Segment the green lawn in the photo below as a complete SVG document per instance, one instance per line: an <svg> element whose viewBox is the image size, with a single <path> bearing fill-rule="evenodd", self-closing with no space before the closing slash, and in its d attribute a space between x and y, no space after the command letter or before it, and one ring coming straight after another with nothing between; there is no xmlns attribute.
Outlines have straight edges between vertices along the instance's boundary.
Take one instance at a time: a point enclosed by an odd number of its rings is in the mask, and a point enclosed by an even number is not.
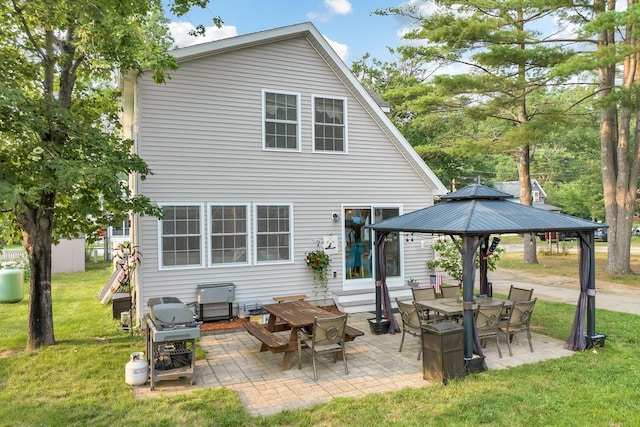
<svg viewBox="0 0 640 427"><path fill-rule="evenodd" d="M601 310L597 312L597 331L608 335L604 348L577 354L571 357L504 370L489 371L469 376L446 386L440 384L353 399L342 398L311 408L283 412L269 417L251 417L242 407L236 394L227 389L199 390L179 396L149 399L133 399L131 389L124 381L124 368L131 352L144 349L144 338L123 332L111 317L111 307L99 304L98 293L110 275L107 264L88 264L89 271L82 274L56 274L53 279L54 319L57 345L30 352L22 350L26 344L27 302L0 305L0 424L13 426L65 425L82 426L141 425L166 426L184 425L205 426L388 426L458 426L481 425L504 426L631 426L640 425L640 400L638 352L640 317ZM573 319L574 307L565 304L538 302L534 318L543 333L566 340Z"/></svg>

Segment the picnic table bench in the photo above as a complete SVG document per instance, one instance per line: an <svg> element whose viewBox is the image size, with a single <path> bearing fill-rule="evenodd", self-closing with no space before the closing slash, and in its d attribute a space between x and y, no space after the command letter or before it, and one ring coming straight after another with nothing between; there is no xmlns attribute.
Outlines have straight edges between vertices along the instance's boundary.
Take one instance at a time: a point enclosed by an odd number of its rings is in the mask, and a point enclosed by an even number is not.
<svg viewBox="0 0 640 427"><path fill-rule="evenodd" d="M293 301L301 301L306 300L307 296L303 294L302 294L297 295L279 296L273 297L273 300L279 303Z"/></svg>
<svg viewBox="0 0 640 427"><path fill-rule="evenodd" d="M244 324L244 328L253 336L263 343L263 347L275 353L284 351L290 340L270 332L264 325L256 323L249 322Z"/></svg>
<svg viewBox="0 0 640 427"><path fill-rule="evenodd" d="M306 329L313 325L315 316L322 317L331 317L336 315L305 302L297 300L297 301L267 305L262 307L270 314L268 325L263 325L255 323L245 323L244 327L251 335L258 339L261 343L260 351L270 351L274 353L284 353L281 370L287 370L290 368L293 355L298 350L297 337L299 329ZM276 323L276 318L281 319L288 323L290 330L289 339L274 333L278 330ZM345 332L345 341L353 341L359 336L364 335L364 332L351 326L347 325Z"/></svg>

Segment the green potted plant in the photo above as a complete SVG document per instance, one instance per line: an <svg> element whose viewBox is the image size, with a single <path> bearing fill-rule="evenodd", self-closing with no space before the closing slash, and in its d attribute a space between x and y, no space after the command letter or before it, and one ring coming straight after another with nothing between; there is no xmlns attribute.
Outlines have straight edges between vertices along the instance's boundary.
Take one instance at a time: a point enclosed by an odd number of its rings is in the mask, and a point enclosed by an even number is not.
<svg viewBox="0 0 640 427"><path fill-rule="evenodd" d="M329 272L331 259L329 255L322 249L318 249L306 253L305 259L307 266L312 270L313 276L313 284L314 296L322 295L322 297L326 299L328 291Z"/></svg>
<svg viewBox="0 0 640 427"><path fill-rule="evenodd" d="M118 277L118 286L111 298L112 304L113 318L116 319L120 318L122 323L122 312L129 312L128 319L132 317L133 297L132 292L133 288L132 279L135 270L141 263L141 259L142 255L138 248L130 242L123 242L118 245L113 253L113 257L116 268L122 272ZM123 322L123 328L130 328L129 319L126 326Z"/></svg>
<svg viewBox="0 0 640 427"><path fill-rule="evenodd" d="M132 288L132 284L131 281L135 270L141 263L142 254L138 249L138 247L129 242L121 242L116 248L113 254L113 257L116 268L120 268L124 274L119 280L119 285L118 292L131 292Z"/></svg>
<svg viewBox="0 0 640 427"><path fill-rule="evenodd" d="M429 269L434 270L439 267L444 271L461 285L463 280L462 269L462 257L458 249L462 244L462 239L455 237L457 244L449 240L436 240L432 246L437 255L435 260L426 261L426 265ZM505 251L500 246L494 249L492 256L487 257L487 267L488 271L495 271L500 255Z"/></svg>

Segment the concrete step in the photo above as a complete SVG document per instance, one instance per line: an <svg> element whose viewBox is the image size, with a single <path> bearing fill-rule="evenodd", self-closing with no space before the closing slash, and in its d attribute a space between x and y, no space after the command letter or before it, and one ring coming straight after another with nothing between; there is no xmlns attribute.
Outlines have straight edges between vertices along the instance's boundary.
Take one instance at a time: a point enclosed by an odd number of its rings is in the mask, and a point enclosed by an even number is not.
<svg viewBox="0 0 640 427"><path fill-rule="evenodd" d="M375 287L370 288L372 289L362 290L339 291L333 292L333 298L339 310L346 313L372 312L376 310ZM406 285L401 287L390 287L389 292L393 308L396 308L395 297L404 300L412 300L412 295L411 288Z"/></svg>

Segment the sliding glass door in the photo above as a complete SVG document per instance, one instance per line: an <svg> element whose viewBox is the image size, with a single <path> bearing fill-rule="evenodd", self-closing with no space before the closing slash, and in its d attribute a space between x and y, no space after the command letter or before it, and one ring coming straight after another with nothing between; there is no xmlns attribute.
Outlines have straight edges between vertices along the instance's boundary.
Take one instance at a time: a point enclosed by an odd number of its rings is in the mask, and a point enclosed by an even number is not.
<svg viewBox="0 0 640 427"><path fill-rule="evenodd" d="M373 243L376 234L365 226L399 215L399 207L352 206L344 208L343 217L345 234L344 238L345 258L345 280L368 279L373 278L375 273ZM387 239L387 277L401 276L400 249L400 241L397 233L390 233Z"/></svg>

